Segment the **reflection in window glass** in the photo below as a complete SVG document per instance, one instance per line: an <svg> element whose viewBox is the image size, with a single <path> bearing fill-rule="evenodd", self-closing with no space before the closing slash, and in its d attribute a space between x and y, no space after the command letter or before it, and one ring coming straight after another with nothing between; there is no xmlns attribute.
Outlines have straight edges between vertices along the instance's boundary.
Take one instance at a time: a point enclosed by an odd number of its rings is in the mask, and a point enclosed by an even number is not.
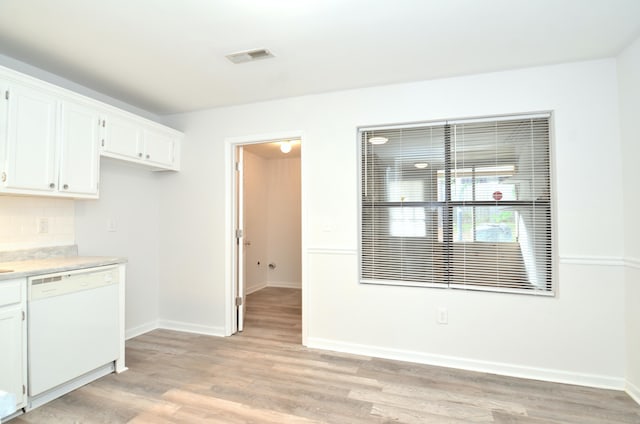
<svg viewBox="0 0 640 424"><path fill-rule="evenodd" d="M423 207L402 207L391 207L389 210L390 217L389 222L390 235L396 237L424 237L426 233L425 212ZM399 180L388 182L388 201L395 202L424 201L424 189L422 180Z"/></svg>

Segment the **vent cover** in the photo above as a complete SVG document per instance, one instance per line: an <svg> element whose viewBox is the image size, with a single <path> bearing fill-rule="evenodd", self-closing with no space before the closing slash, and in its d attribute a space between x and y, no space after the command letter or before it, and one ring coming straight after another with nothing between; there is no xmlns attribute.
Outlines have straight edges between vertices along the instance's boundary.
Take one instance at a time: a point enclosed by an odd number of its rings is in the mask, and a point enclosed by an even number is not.
<svg viewBox="0 0 640 424"><path fill-rule="evenodd" d="M239 52L227 55L225 57L235 64L243 63L258 60L271 58L276 57L267 49L256 49L252 50Z"/></svg>

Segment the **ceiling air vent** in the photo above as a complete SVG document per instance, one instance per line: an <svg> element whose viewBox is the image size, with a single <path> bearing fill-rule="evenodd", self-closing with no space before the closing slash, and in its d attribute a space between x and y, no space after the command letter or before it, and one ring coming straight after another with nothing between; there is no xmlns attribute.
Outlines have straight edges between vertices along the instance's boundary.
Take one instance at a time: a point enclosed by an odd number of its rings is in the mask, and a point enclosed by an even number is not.
<svg viewBox="0 0 640 424"><path fill-rule="evenodd" d="M239 52L227 55L226 56L230 61L236 64L248 62L262 59L266 59L276 57L267 49L256 49L247 51Z"/></svg>

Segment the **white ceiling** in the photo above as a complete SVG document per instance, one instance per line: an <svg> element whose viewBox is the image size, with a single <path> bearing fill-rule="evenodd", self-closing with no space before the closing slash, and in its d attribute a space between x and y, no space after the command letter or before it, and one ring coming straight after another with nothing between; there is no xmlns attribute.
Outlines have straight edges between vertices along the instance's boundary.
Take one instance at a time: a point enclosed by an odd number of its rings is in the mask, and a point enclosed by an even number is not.
<svg viewBox="0 0 640 424"><path fill-rule="evenodd" d="M640 0L108 0L0 0L0 53L43 69L153 113L163 114L352 88L614 56L640 34ZM236 65L224 58L228 53L256 48L269 48L277 58Z"/></svg>

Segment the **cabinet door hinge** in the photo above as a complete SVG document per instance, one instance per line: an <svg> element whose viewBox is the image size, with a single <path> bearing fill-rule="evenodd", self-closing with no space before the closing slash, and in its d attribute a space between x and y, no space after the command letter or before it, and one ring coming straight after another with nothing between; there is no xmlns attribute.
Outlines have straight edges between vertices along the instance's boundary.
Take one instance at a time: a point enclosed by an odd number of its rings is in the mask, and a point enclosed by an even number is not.
<svg viewBox="0 0 640 424"><path fill-rule="evenodd" d="M242 306L243 302L243 298L239 296L237 297L236 297L235 301L235 305L238 306Z"/></svg>
<svg viewBox="0 0 640 424"><path fill-rule="evenodd" d="M6 90L5 93L5 99L8 100L9 100L9 95L10 97L9 92L9 90Z"/></svg>
<svg viewBox="0 0 640 424"><path fill-rule="evenodd" d="M22 385L22 393L23 395L26 394L26 389L25 385Z"/></svg>
<svg viewBox="0 0 640 424"><path fill-rule="evenodd" d="M25 311L22 311L22 321L25 321L26 317Z"/></svg>
<svg viewBox="0 0 640 424"><path fill-rule="evenodd" d="M7 176L6 172L3 171L0 178L2 182L6 182L7 178Z"/></svg>
<svg viewBox="0 0 640 424"><path fill-rule="evenodd" d="M101 142L101 146L104 147L105 145L104 139L102 139Z"/></svg>
<svg viewBox="0 0 640 424"><path fill-rule="evenodd" d="M106 124L106 121L104 120L102 120L102 127L104 128Z"/></svg>

